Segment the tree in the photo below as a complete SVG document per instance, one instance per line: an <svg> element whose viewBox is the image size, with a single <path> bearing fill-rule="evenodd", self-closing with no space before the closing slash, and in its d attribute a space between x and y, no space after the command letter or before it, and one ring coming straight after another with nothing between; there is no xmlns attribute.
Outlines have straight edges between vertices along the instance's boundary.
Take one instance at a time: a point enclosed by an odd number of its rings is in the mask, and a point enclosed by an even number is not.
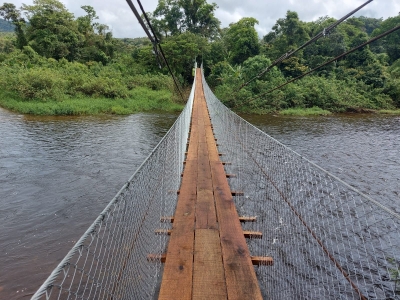
<svg viewBox="0 0 400 300"><path fill-rule="evenodd" d="M99 18L96 13L93 7L91 6L81 6L82 9L86 12L86 16L79 17L77 18L78 26L78 30L83 34L90 34L94 32L94 29L99 23L93 21L98 19Z"/></svg>
<svg viewBox="0 0 400 300"><path fill-rule="evenodd" d="M383 21L383 19L381 18L377 19L363 16L358 17L358 18L363 24L363 31L364 31L370 36L374 30L380 27Z"/></svg>
<svg viewBox="0 0 400 300"><path fill-rule="evenodd" d="M260 46L259 42L258 35L254 27L259 22L254 18L243 18L236 23L230 24L228 29L224 38L226 43L226 47L231 54L229 59L232 64L241 64L250 57L254 56L259 54L260 50Z"/></svg>
<svg viewBox="0 0 400 300"><path fill-rule="evenodd" d="M153 26L161 38L162 37L167 37L171 35L176 35L188 31L195 34L198 34L209 39L213 39L217 37L219 32L220 21L215 17L214 12L218 6L214 3L208 4L206 0L159 0L156 10L150 15Z"/></svg>
<svg viewBox="0 0 400 300"><path fill-rule="evenodd" d="M380 42L383 48L387 53L392 64L395 61L400 58L400 31L398 30L390 34L380 40ZM391 17L383 21L380 27L376 29L371 33L373 37L383 33L399 25L400 21L400 12L399 15L395 17Z"/></svg>
<svg viewBox="0 0 400 300"><path fill-rule="evenodd" d="M94 21L98 19L98 17L93 7L89 6L84 6L80 7L86 12L86 15L81 17L77 18L78 28L79 32L84 35L84 40L81 47L79 51L79 57L80 61L84 62L93 61L98 61L106 64L113 56L115 49L111 33L108 26Z"/></svg>
<svg viewBox="0 0 400 300"><path fill-rule="evenodd" d="M356 68L362 66L367 66L372 64L376 61L374 55L369 48L369 46L368 45L354 52L347 55L345 59L345 63L348 68ZM360 33L352 38L352 40L349 46L351 48L358 47L356 46L360 45L368 40L366 33L360 31Z"/></svg>
<svg viewBox="0 0 400 300"><path fill-rule="evenodd" d="M78 58L78 48L83 39L83 35L79 33L77 24L74 20L73 14L68 11L62 3L57 0L34 0L32 5L23 5L23 9L28 17L29 25L26 32L28 43L37 53L45 57L58 59L65 58L71 61Z"/></svg>
<svg viewBox="0 0 400 300"><path fill-rule="evenodd" d="M190 32L186 32L179 35L166 38L163 42L162 45L163 50L170 65L176 73L181 75L186 82L190 82L192 79L192 70L195 58L200 55L209 51L208 43L206 38L194 34Z"/></svg>
<svg viewBox="0 0 400 300"><path fill-rule="evenodd" d="M278 19L272 29L274 30L267 34L263 39L267 44L271 44L271 47L267 47L267 55L272 59L276 59L283 54L287 52L291 49L295 49L309 39L309 35L307 31L307 28L304 23L300 21L297 13L292 11L287 11L286 17Z"/></svg>
<svg viewBox="0 0 400 300"><path fill-rule="evenodd" d="M21 49L28 44L25 35L24 29L26 24L25 20L21 17L21 13L20 10L16 9L15 5L11 3L4 3L0 8L0 16L4 17L5 20L10 21L11 21L14 26L15 26L15 30L17 37L16 44L17 48Z"/></svg>

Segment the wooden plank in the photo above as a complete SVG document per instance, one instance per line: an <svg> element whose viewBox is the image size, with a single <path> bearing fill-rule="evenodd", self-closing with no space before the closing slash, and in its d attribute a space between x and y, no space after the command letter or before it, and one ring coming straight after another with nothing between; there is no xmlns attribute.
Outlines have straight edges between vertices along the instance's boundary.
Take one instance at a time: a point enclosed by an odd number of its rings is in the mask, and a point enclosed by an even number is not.
<svg viewBox="0 0 400 300"><path fill-rule="evenodd" d="M161 263L165 263L166 259L166 254L160 254L162 255L156 254L148 254L147 256L147 260L150 262L156 262L160 261Z"/></svg>
<svg viewBox="0 0 400 300"><path fill-rule="evenodd" d="M260 291L249 251L243 234L238 234L242 229L239 221L239 217L236 210L222 164L217 162L211 164L212 173L214 188L214 194L216 202L216 208L220 231L220 236L225 273L228 296L228 299L236 300L245 299L263 299Z"/></svg>
<svg viewBox="0 0 400 300"><path fill-rule="evenodd" d="M218 230L208 229L196 229L195 234L194 270L193 271L193 299L198 300L218 300L227 299L227 293L225 281L224 269L222 261L220 240Z"/></svg>
<svg viewBox="0 0 400 300"><path fill-rule="evenodd" d="M243 231L244 237L247 238L260 238L258 239L262 238L262 232L256 231Z"/></svg>
<svg viewBox="0 0 400 300"><path fill-rule="evenodd" d="M172 216L164 216L160 218L160 221L164 223L173 223L174 221L174 217Z"/></svg>
<svg viewBox="0 0 400 300"><path fill-rule="evenodd" d="M255 222L257 221L257 217L255 216L240 216L239 219L240 222Z"/></svg>
<svg viewBox="0 0 400 300"><path fill-rule="evenodd" d="M193 252L194 250L194 230L195 214L196 186L192 184L197 181L197 161L192 160L187 162L184 172L184 176L182 180L177 206L174 217L173 229L168 247L164 271L159 295L159 299L165 300L174 299L191 299L192 293Z"/></svg>
<svg viewBox="0 0 400 300"><path fill-rule="evenodd" d="M231 195L234 196L243 196L244 194L244 192L238 191L231 191Z"/></svg>
<svg viewBox="0 0 400 300"><path fill-rule="evenodd" d="M253 265L259 265L272 266L274 262L272 257L266 257L256 256L252 256L251 258Z"/></svg>
<svg viewBox="0 0 400 300"><path fill-rule="evenodd" d="M158 234L171 235L172 231L171 229L156 229L155 232L155 234Z"/></svg>
<svg viewBox="0 0 400 300"><path fill-rule="evenodd" d="M191 123L190 136L181 186L179 191L178 202L174 217L164 217L160 219L173 222L173 230L158 230L157 233L171 235L166 255L148 255L148 261L165 260L165 266L159 295L159 299L262 299L253 265L257 260L257 264L271 264L271 259L258 258L252 259L249 253L242 228L234 205L224 169L216 143L205 100L201 82L201 72L196 78L196 88ZM256 233L247 233L254 237Z"/></svg>
<svg viewBox="0 0 400 300"><path fill-rule="evenodd" d="M196 229L217 229L218 227L214 201L213 190L199 190L197 191L196 214Z"/></svg>

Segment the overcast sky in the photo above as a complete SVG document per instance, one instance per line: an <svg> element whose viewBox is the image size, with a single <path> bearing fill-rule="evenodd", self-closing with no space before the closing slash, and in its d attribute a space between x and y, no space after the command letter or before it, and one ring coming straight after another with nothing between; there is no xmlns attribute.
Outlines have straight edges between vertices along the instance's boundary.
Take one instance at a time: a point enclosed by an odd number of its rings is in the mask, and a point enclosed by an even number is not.
<svg viewBox="0 0 400 300"><path fill-rule="evenodd" d="M243 0L208 0L208 2L215 2L219 7L215 13L221 22L223 27L227 27L230 23L235 22L244 17L255 17L260 23L256 28L261 38L269 32L277 19L285 16L287 9L298 12L300 19L306 21L312 21L327 15L338 19L367 1L363 0ZM61 0L70 11L79 16L84 13L79 6L86 5L90 5L94 7L100 18L100 22L110 26L115 37L141 37L145 35L127 4L125 0ZM397 16L400 11L400 0L375 0L360 11L357 15L379 18L383 17L385 19L392 16ZM142 4L147 12L153 12L159 0L142 0ZM18 8L23 3L28 4L32 4L32 0L4 0L0 2L9 2L14 3ZM136 4L135 0L132 2Z"/></svg>

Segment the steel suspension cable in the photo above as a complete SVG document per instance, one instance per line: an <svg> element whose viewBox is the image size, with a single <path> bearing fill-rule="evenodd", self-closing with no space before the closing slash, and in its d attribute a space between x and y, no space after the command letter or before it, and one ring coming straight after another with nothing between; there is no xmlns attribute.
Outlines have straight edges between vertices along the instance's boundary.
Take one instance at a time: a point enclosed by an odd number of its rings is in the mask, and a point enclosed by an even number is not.
<svg viewBox="0 0 400 300"><path fill-rule="evenodd" d="M142 19L136 8L133 4L131 0L126 0L132 11L148 37L153 44L155 43L155 41L153 37L150 33L148 29Z"/></svg>
<svg viewBox="0 0 400 300"><path fill-rule="evenodd" d="M295 78L290 80L283 84L259 95L255 97L250 99L241 105L242 106L247 103L251 101L255 100L263 96L281 88L287 85L288 84L298 80L331 63L352 53L367 45L396 31L400 29L400 25L399 25L375 37L344 53L330 60L311 70Z"/></svg>
<svg viewBox="0 0 400 300"><path fill-rule="evenodd" d="M126 0L128 4L138 20L147 35L152 43L154 48L155 54L158 58L158 53L157 48L159 49L162 57L168 69L168 70L172 77L175 85L182 99L184 102L184 98L180 88L179 87L177 80L171 69L169 64L166 58L162 48L159 40L156 35L149 19L140 1L141 0L137 0L137 1L145 19L150 29L151 33L149 31L138 12L133 4L131 0Z"/></svg>
<svg viewBox="0 0 400 300"><path fill-rule="evenodd" d="M254 80L261 77L263 75L269 71L275 66L287 59L299 51L311 44L315 42L319 39L326 36L328 34L336 27L347 19L354 14L373 1L374 0L369 0L340 19L326 28L311 39L296 49L294 50L289 51L284 54L276 60L269 66L263 71L258 74L254 77L240 86L238 90L239 91L244 87L246 86Z"/></svg>

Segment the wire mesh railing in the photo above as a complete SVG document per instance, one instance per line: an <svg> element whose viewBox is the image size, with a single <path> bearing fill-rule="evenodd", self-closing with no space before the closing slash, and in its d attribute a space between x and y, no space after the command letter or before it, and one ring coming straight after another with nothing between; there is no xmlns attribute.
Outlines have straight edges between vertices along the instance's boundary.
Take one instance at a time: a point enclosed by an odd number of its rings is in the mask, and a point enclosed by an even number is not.
<svg viewBox="0 0 400 300"><path fill-rule="evenodd" d="M232 190L243 191L244 195L235 197L235 203L240 216L257 216L257 221L243 224L244 230L259 231L263 234L262 239L249 239L248 243L251 254L255 256L271 256L274 260L273 266L256 266L256 272L259 279L264 299L400 299L400 215L394 212L348 185L318 166L309 161L236 115L222 104L211 91L203 77L203 86L207 103L215 134L224 160L232 163L226 165L226 172L237 176L229 179Z"/></svg>
<svg viewBox="0 0 400 300"><path fill-rule="evenodd" d="M161 221L166 216L173 216L176 204L185 154L191 116L195 86L194 82L187 105L172 127L149 156L69 252L31 299L154 299L161 282L162 264L160 257L166 250L169 236L155 234L157 229L170 229L171 223Z"/></svg>
<svg viewBox="0 0 400 300"><path fill-rule="evenodd" d="M244 230L263 232L263 239L249 238L248 243L251 254L255 256L271 256L274 260L273 266L255 266L264 299L400 299L400 215L353 188L285 146L236 115L222 104L211 91L203 78L203 87L220 152L224 153L223 160L231 162L225 166L227 173L237 175L228 179L232 190L244 192L243 196L235 196L235 203L240 216L257 216L256 222L243 223ZM156 299L163 269L161 260L168 243L168 235L156 235L156 229L163 231L171 228L171 223L161 221L165 217L174 215L186 148L195 86L193 85L187 106L169 131L138 170L123 187L34 295L31 299Z"/></svg>

